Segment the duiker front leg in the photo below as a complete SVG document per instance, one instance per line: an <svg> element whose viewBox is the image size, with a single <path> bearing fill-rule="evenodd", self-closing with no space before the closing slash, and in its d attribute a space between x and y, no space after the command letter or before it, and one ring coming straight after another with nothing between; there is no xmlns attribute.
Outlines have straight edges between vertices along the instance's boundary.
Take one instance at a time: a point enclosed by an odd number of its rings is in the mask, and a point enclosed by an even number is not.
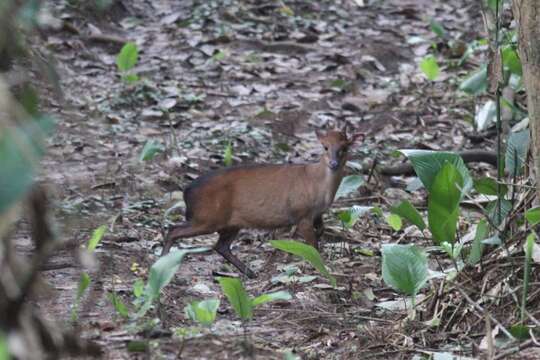
<svg viewBox="0 0 540 360"><path fill-rule="evenodd" d="M324 231L324 225L322 217L322 215L320 215L316 217L314 221L314 225L315 231L317 238L320 238L322 235Z"/></svg>
<svg viewBox="0 0 540 360"><path fill-rule="evenodd" d="M219 239L214 249L241 272L250 278L255 278L258 276L236 257L232 253L230 247L239 230L235 229L228 229L226 230L219 231Z"/></svg>
<svg viewBox="0 0 540 360"><path fill-rule="evenodd" d="M304 239L308 244L314 247L318 250L318 239L315 233L314 228L313 220L311 219L302 219L298 225L298 231Z"/></svg>

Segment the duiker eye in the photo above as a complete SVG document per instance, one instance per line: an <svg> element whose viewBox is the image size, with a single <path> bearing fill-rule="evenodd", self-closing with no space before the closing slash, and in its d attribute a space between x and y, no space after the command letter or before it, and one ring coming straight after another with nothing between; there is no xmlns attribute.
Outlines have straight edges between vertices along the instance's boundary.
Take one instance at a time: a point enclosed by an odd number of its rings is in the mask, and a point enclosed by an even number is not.
<svg viewBox="0 0 540 360"><path fill-rule="evenodd" d="M327 151L328 151L328 147L326 146L324 146L324 150Z"/></svg>

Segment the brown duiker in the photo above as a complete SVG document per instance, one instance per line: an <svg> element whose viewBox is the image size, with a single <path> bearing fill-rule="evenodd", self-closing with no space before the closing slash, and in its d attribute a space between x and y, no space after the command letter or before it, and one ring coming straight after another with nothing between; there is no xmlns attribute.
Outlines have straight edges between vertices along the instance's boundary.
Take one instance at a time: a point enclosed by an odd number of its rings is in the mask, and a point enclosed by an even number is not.
<svg viewBox="0 0 540 360"><path fill-rule="evenodd" d="M200 177L191 183L184 191L184 198L186 205L186 222L172 227L165 239L162 255L167 254L176 240L182 238L218 232L219 238L214 249L243 273L252 278L257 276L231 252L230 246L240 229L246 228L259 229L274 229L288 226L297 225L297 230L307 243L318 249L318 236L322 231L322 215L331 205L344 174L344 169L349 148L357 138L363 138L364 134L359 133L349 137L345 129L340 131L332 130L325 132L316 131L317 136L324 148L324 153L318 162L305 164L255 165L240 166L214 171Z"/></svg>

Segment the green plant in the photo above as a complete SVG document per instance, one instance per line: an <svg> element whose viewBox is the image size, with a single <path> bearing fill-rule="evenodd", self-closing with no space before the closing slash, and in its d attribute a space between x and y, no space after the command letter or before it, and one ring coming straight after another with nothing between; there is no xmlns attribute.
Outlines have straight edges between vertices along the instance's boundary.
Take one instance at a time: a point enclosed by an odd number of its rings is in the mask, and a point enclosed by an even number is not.
<svg viewBox="0 0 540 360"><path fill-rule="evenodd" d="M138 279L134 282L133 287L133 294L137 299L141 297L144 293L144 289L145 285L143 280L142 279Z"/></svg>
<svg viewBox="0 0 540 360"><path fill-rule="evenodd" d="M439 75L440 71L437 61L433 55L429 55L422 59L422 60L419 65L420 69L429 80L433 81L437 79Z"/></svg>
<svg viewBox="0 0 540 360"><path fill-rule="evenodd" d="M107 225L101 225L100 227L96 228L93 232L91 237L88 243L86 248L88 252L93 253L99 244L105 233L107 229Z"/></svg>
<svg viewBox="0 0 540 360"><path fill-rule="evenodd" d="M361 176L357 175L350 175L345 177L344 177L340 184L335 196L335 200L336 200L344 196L346 196L350 193L357 190L362 184L363 183L363 179Z"/></svg>
<svg viewBox="0 0 540 360"><path fill-rule="evenodd" d="M495 179L487 177L482 178L474 180L474 188L478 193L486 195L494 196L498 195L500 190L500 194L504 196L508 192L508 187L504 184L499 184Z"/></svg>
<svg viewBox="0 0 540 360"><path fill-rule="evenodd" d="M232 158L233 154L232 143L233 142L229 141L225 149L223 158L223 162L226 167L231 166L233 161Z"/></svg>
<svg viewBox="0 0 540 360"><path fill-rule="evenodd" d="M473 240L467 261L471 265L478 263L481 259L484 245L483 245L482 241L488 237L489 231L488 222L483 218L477 225L474 239Z"/></svg>
<svg viewBox="0 0 540 360"><path fill-rule="evenodd" d="M415 207L407 200L403 200L397 205L392 207L391 212L400 216L401 217L406 219L417 226L422 232L426 227L425 223L421 215Z"/></svg>
<svg viewBox="0 0 540 360"><path fill-rule="evenodd" d="M144 146L139 157L139 161L143 162L144 161L149 161L153 159L157 154L164 151L164 148L162 144L155 140L147 140L147 141Z"/></svg>
<svg viewBox="0 0 540 360"><path fill-rule="evenodd" d="M192 320L203 325L208 326L212 325L215 320L218 308L220 303L219 299L208 299L206 300L193 302L185 307L184 311L187 317Z"/></svg>
<svg viewBox="0 0 540 360"><path fill-rule="evenodd" d="M440 244L441 247L454 262L458 259L460 255L463 248L463 244L450 243L445 241Z"/></svg>
<svg viewBox="0 0 540 360"><path fill-rule="evenodd" d="M4 335L2 331L0 331L0 360L9 360L10 358L7 342Z"/></svg>
<svg viewBox="0 0 540 360"><path fill-rule="evenodd" d="M508 140L505 157L505 168L511 177L515 177L522 174L523 169L525 164L529 146L530 138L529 131L527 128L526 130L511 133Z"/></svg>
<svg viewBox="0 0 540 360"><path fill-rule="evenodd" d="M283 268L283 272L278 275L274 276L271 281L274 283L281 283L285 284L296 283L306 283L315 280L318 276L308 275L299 276L299 268L293 265L288 265Z"/></svg>
<svg viewBox="0 0 540 360"><path fill-rule="evenodd" d="M78 319L78 310L82 297L89 286L91 282L90 276L85 272L83 272L80 277L74 304L72 306L71 317L71 321L75 323Z"/></svg>
<svg viewBox="0 0 540 360"><path fill-rule="evenodd" d="M71 321L75 323L78 319L78 309L82 298L87 289L91 283L91 279L89 275L85 272L83 272L80 277L74 304L73 303L71 314ZM91 236L86 246L86 250L89 254L93 254L103 237L107 229L107 225L102 225L93 231Z"/></svg>
<svg viewBox="0 0 540 360"><path fill-rule="evenodd" d="M271 293L263 294L254 298L251 298L246 291L241 281L235 278L231 278L219 277L218 280L223 292L232 306L236 313L244 322L252 319L253 313L253 309L257 306L264 304L271 301L282 300L289 300L293 297L286 291L280 291Z"/></svg>
<svg viewBox="0 0 540 360"><path fill-rule="evenodd" d="M386 221L394 231L398 231L401 230L402 226L402 220L400 216L396 214L392 213L386 219Z"/></svg>
<svg viewBox="0 0 540 360"><path fill-rule="evenodd" d="M414 245L387 244L382 246L382 273L385 283L397 290L411 297L412 303L414 308L417 293L426 283L428 279L427 255L423 251Z"/></svg>
<svg viewBox="0 0 540 360"><path fill-rule="evenodd" d="M296 241L292 240L273 240L269 242L275 248L292 254L298 256L307 261L329 280L333 287L336 287L337 285L336 279L329 273L321 257L319 252L313 247L309 245Z"/></svg>
<svg viewBox="0 0 540 360"><path fill-rule="evenodd" d="M434 19L432 17L429 21L432 32L442 39L445 39L446 35L446 32L443 26L438 22Z"/></svg>
<svg viewBox="0 0 540 360"><path fill-rule="evenodd" d="M134 68L138 61L138 49L136 44L132 42L129 42L124 45L119 53L116 58L116 64L119 71L123 80L128 83L132 83L138 81L139 77L134 73L130 72Z"/></svg>
<svg viewBox="0 0 540 360"><path fill-rule="evenodd" d="M51 118L45 116L37 115L35 117L18 127L4 127L0 129L0 164L2 164L2 173L11 175L9 176L0 176L0 213L11 207L17 200L21 199L31 186L37 170L37 166L44 153L43 144L46 137L52 129L54 124ZM0 96L4 98L8 96L0 91ZM19 105L18 109L23 110Z"/></svg>
<svg viewBox="0 0 540 360"><path fill-rule="evenodd" d="M437 152L418 150L404 150L403 152L410 160L416 173L428 191L428 225L435 243L439 244L443 242L454 243L459 215L459 207L462 197L469 192L473 185L472 179L461 157L456 154L445 152ZM395 210L404 213L418 225L423 226L413 208L405 203Z"/></svg>
<svg viewBox="0 0 540 360"><path fill-rule="evenodd" d="M341 222L344 228L348 229L352 228L360 217L371 209L373 207L363 206L353 205L353 206L345 210L338 212L337 217Z"/></svg>
<svg viewBox="0 0 540 360"><path fill-rule="evenodd" d="M196 248L192 249L179 250L173 251L159 259L152 265L147 283L141 296L141 305L137 317L142 317L150 309L154 302L158 301L162 290L172 279L181 264L184 257L188 254L209 251L205 248Z"/></svg>
<svg viewBox="0 0 540 360"><path fill-rule="evenodd" d="M121 298L116 294L111 292L110 291L107 295L108 299L110 300L114 307L117 313L124 318L128 318L129 316L129 311L127 307L123 302Z"/></svg>
<svg viewBox="0 0 540 360"><path fill-rule="evenodd" d="M428 223L434 239L436 243L448 242L453 244L455 240L457 224L459 215L459 207L462 194L461 190L463 187L463 178L453 164L447 163L442 168L435 178L429 194L428 203Z"/></svg>

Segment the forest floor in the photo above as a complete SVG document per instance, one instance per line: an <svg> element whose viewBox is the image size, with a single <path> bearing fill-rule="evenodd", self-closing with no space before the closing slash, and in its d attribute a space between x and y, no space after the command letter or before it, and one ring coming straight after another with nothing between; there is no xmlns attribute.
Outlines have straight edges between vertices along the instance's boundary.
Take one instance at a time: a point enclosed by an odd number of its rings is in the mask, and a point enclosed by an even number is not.
<svg viewBox="0 0 540 360"><path fill-rule="evenodd" d="M103 14L96 15L82 4L73 8L65 2L46 2L51 12L69 26L45 34L45 48L54 55L65 99L48 94L43 100L43 108L58 120L56 133L50 141L40 180L49 185L60 235L68 245L56 254L42 275L51 288L35 302L52 319L68 323L83 267L76 250L87 242L94 228L107 223L109 229L97 251L98 262L89 272L92 282L81 304L77 328L84 337L102 344L109 359L136 358L236 359L244 358L281 359L288 348L306 359L416 358L438 352L474 357L483 334L483 321L475 324L480 333L464 333L457 318L442 328L428 325L430 319L419 316L416 322L406 322L401 296L382 282L380 249L384 243L429 243L412 231L394 232L383 220L366 214L352 229L343 229L335 214L350 205L380 206L387 215L389 206L405 198L425 206L425 192L404 190L413 177L365 176L360 190L337 200L325 218L322 253L339 284L335 290L320 276L303 283L291 282L284 272L294 263L300 275L318 275L310 266L273 249L267 240L290 237L289 229L272 233L244 230L232 247L235 254L260 274L256 280L243 279L250 295L286 289L294 295L292 300L266 304L255 311L254 319L246 325L251 354L242 346L244 330L212 275L216 272L236 272L217 254L188 256L161 298L160 324L150 333L118 316L106 293L116 292L133 312L133 282L147 277L149 267L158 259L165 226L164 212L181 199L181 191L190 181L209 170L222 167L225 150L231 143L234 164L315 161L322 151L313 130L347 122L352 129L367 133L366 141L353 148L348 174L356 174L360 167L368 168L375 158L382 163L396 162L397 149L412 148L440 150L493 149L494 136L474 133L472 122L475 110L474 99L456 91L458 80L478 65L480 59L474 57L462 66L447 67L452 55L429 26L431 17L443 25L448 37L468 42L485 36L478 2L462 1L285 1L286 7L278 1L119 1ZM204 330L199 336L183 340L177 334L193 325L184 315L184 306L192 301L213 297L222 298L217 321L211 330ZM134 70L141 79L132 85L121 81L114 62L124 40L135 41L139 49L139 62ZM440 59L441 72L437 81L429 82L418 68L419 59L432 52ZM150 161L138 160L147 140L156 140L165 149ZM178 247L213 246L215 234L182 240ZM17 246L21 254L33 251L24 221L19 228ZM128 351L128 344L134 340L149 340L144 353ZM474 172L485 173L492 169L486 164L474 164ZM144 318L149 321L158 314L153 310ZM175 212L170 219L182 220Z"/></svg>

